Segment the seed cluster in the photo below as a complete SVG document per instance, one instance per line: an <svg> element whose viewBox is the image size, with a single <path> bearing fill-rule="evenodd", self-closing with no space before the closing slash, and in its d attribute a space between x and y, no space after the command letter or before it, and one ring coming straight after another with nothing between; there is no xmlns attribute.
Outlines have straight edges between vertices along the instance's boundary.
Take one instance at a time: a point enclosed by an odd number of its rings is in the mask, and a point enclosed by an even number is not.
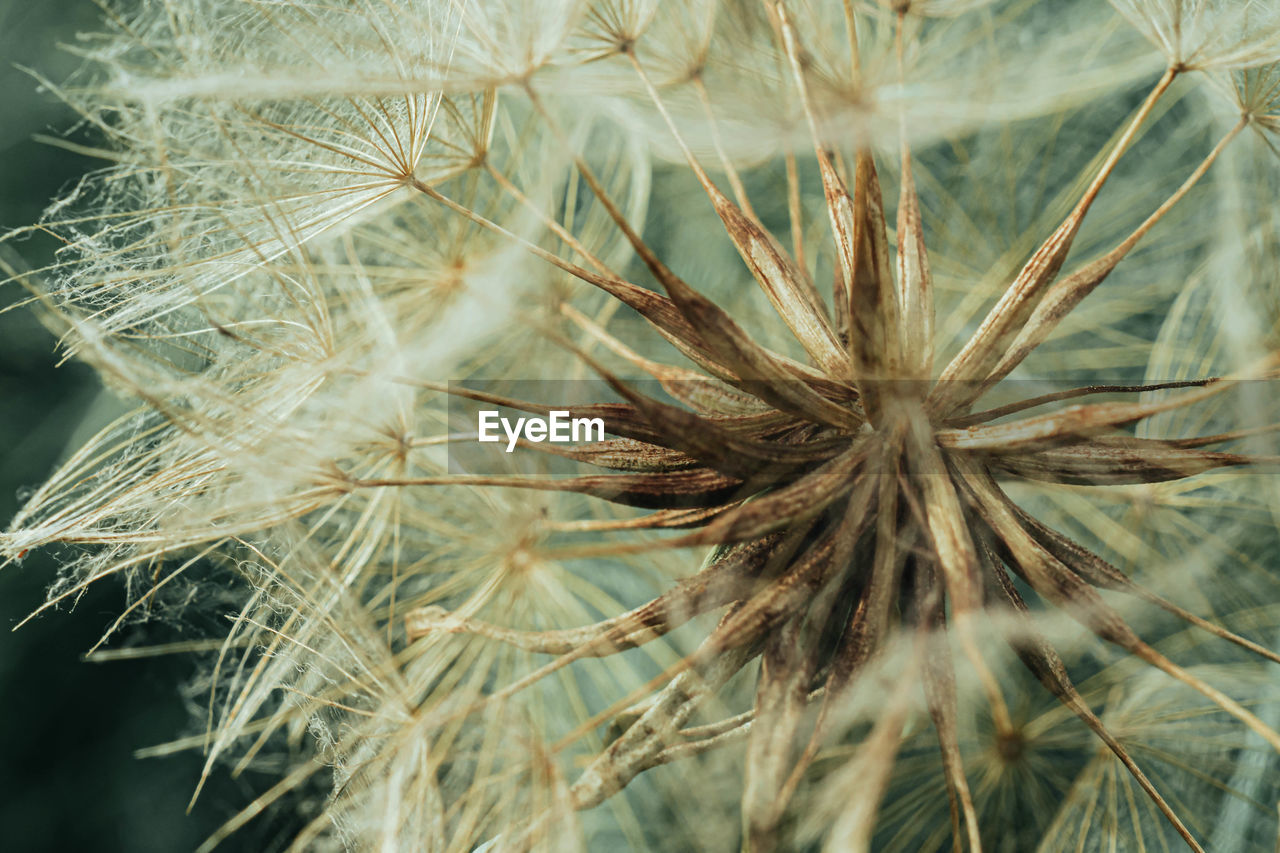
<svg viewBox="0 0 1280 853"><path fill-rule="evenodd" d="M575 808L594 807L646 769L747 735L747 772L741 803L748 850L772 849L789 798L826 734L828 717L893 632L950 632L983 684L1001 744L1018 738L974 624L1004 612L1007 642L1036 677L1110 749L1192 849L1202 849L1182 820L1079 694L1055 649L1038 634L1020 587L1079 619L1090 631L1199 691L1280 749L1280 736L1243 706L1212 688L1143 641L1098 591L1119 591L1148 600L1198 627L1275 661L1279 656L1147 591L1100 556L1031 516L1009 497L1001 483L1010 480L1101 486L1163 482L1268 460L1208 448L1240 436L1238 432L1168 440L1136 437L1125 428L1218 395L1241 379L1272 376L1271 362L1238 377L1134 386L1090 385L974 412L979 397L1011 372L1197 182L1251 119L1247 116L1226 134L1173 195L1104 256L1063 274L1064 262L1087 212L1136 132L1182 69L1170 67L1134 114L1070 213L1034 252L960 352L933 377L933 292L909 148L901 151L895 246L891 247L874 155L860 150L851 169L823 143L806 91L803 50L781 4L772 17L809 117L839 268L826 297L752 212L746 197L726 197L685 145L633 50L620 45L675 137L742 259L810 360L802 364L761 346L728 313L669 269L610 202L584 162L577 165L666 295L550 257L550 261L636 310L703 372L648 362L572 308L565 312L589 335L655 378L683 407L641 393L580 352L627 402L575 408L574 417L604 417L613 439L580 449L576 458L620 472L558 480L473 477L474 483L572 491L654 512L617 527L692 530L662 541L661 547L717 546L714 560L661 596L626 614L573 631L517 632L423 607L406 617L411 636L472 632L556 657L545 673L582 657L608 655L651 641L703 613L724 612L695 653L664 673L662 687L623 717L615 738L570 788ZM952 663L923 643L912 665L922 679L954 804L955 835L980 850L981 840L956 737L956 677ZM906 715L899 695L860 747L866 768L861 795L874 805L884 792ZM696 731L683 728L701 701L759 658L754 711ZM1139 402L1090 402L1091 396L1176 391ZM546 408L505 398L505 405L540 413ZM415 181L418 190L454 207L432 187ZM629 546L598 546L596 553L624 553ZM870 819L854 833L867 843ZM365 486L434 482L360 482Z"/></svg>

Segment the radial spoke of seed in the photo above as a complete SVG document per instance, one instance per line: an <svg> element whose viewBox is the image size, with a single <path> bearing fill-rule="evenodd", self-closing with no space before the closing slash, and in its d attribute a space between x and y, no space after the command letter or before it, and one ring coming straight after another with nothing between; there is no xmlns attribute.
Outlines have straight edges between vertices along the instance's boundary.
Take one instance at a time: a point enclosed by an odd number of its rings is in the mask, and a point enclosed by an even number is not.
<svg viewBox="0 0 1280 853"><path fill-rule="evenodd" d="M1010 452L1014 450L1027 450L1082 440L1092 434L1122 427L1167 411L1171 411L1204 401L1233 387L1245 378L1267 376L1274 372L1277 359L1273 356L1238 376L1214 380L1192 390L1146 403L1109 403L1077 404L1047 414L1018 419L998 424L987 424L959 429L941 429L936 432L938 444L949 449L972 451Z"/></svg>
<svg viewBox="0 0 1280 853"><path fill-rule="evenodd" d="M1175 664L1139 638L1116 610L1106 603L1095 589L1048 550L1019 521L1010 501L986 472L980 470L971 462L962 460L957 463L969 474L963 481L973 497L977 511L1006 550L1005 561L1025 579L1038 594L1061 607L1101 638L1122 648L1196 691L1259 735L1276 751L1280 753L1280 734L1237 702Z"/></svg>
<svg viewBox="0 0 1280 853"><path fill-rule="evenodd" d="M929 398L929 411L948 417L970 405L980 391L981 383L996 365L1014 336L1022 329L1047 288L1057 276L1088 210L1156 103L1172 83L1179 71L1171 67L1162 76L1117 141L1095 177L1067 217L1036 251L1005 291L974 334L942 372Z"/></svg>
<svg viewBox="0 0 1280 853"><path fill-rule="evenodd" d="M897 675L871 730L847 764L838 773L836 784L851 795L847 798L848 807L836 817L823 849L829 853L865 853L869 850L880 806L889 784L911 704L910 692L915 683L915 668L921 656L913 654L904 671Z"/></svg>
<svg viewBox="0 0 1280 853"><path fill-rule="evenodd" d="M782 475L827 459L849 444L847 437L806 445L797 445L758 440L730 432L711 420L690 411L655 400L635 390L621 381L590 355L574 347L577 356L644 416L663 439L662 444L680 451L725 474L747 482L770 482L780 479Z"/></svg>
<svg viewBox="0 0 1280 853"><path fill-rule="evenodd" d="M745 842L744 849L750 851L768 851L776 848L776 830L787 803L777 795L790 767L795 742L803 717L815 662L806 642L805 612L796 613L766 638L762 653L754 706L756 723L752 729L747 746L744 782L741 797L741 809Z"/></svg>
<svg viewBox="0 0 1280 853"><path fill-rule="evenodd" d="M547 531L556 532L574 533L653 529L675 529L699 526L733 506L729 504L705 508L660 510L633 518L608 518L541 521L540 526Z"/></svg>
<svg viewBox="0 0 1280 853"><path fill-rule="evenodd" d="M1061 320L1098 286L1138 243L1200 180L1230 143L1248 124L1248 117L1241 119L1218 143L1180 187L1137 228L1107 254L1054 283L1047 291L1007 351L983 381L975 385L973 399L1005 377L1051 334Z"/></svg>
<svg viewBox="0 0 1280 853"><path fill-rule="evenodd" d="M1042 523L1016 505L1011 504L1022 523L1042 545L1064 564L1090 583L1103 588L1119 591L1145 600L1196 627L1275 663L1280 663L1280 654L1245 638L1211 621L1198 616L1140 585L1101 557L1058 531Z"/></svg>
<svg viewBox="0 0 1280 853"><path fill-rule="evenodd" d="M848 357L828 319L825 306L813 285L768 232L749 218L715 186L683 139L657 91L632 50L626 54L697 178L710 199L728 235L746 264L781 318L817 365L834 377L845 379L850 371Z"/></svg>
<svg viewBox="0 0 1280 853"><path fill-rule="evenodd" d="M414 189L471 221L518 244L535 256L616 298L645 317L662 336L693 361L719 377L731 381L736 378L720 364L671 300L645 288L612 276L593 273L519 236L448 197L417 178L413 178L410 183Z"/></svg>
<svg viewBox="0 0 1280 853"><path fill-rule="evenodd" d="M989 422L1005 416L1054 402L1099 394L1138 393L1161 390L1197 388L1219 381L1220 377L1208 377L1203 379L1124 385L1090 385L1053 392L1025 399L1012 403L946 420L946 427L957 429ZM1204 443L1217 443L1210 439Z"/></svg>
<svg viewBox="0 0 1280 853"><path fill-rule="evenodd" d="M906 131L905 105L900 103L898 113L901 172L897 216L897 263L900 326L899 337L909 375L916 380L925 380L932 376L933 362L934 308L931 276L922 225L919 199L912 172L912 159ZM899 85L906 85L903 50L903 26L906 8L898 7L895 22L895 48Z"/></svg>
<svg viewBox="0 0 1280 853"><path fill-rule="evenodd" d="M763 229L763 227L753 209L739 175L731 160L725 150L718 122L715 117L707 90L701 74L695 74L691 82L707 120L717 157L733 191L735 200L744 215ZM805 268L798 255L797 264L801 271Z"/></svg>
<svg viewBox="0 0 1280 853"><path fill-rule="evenodd" d="M925 508L925 522L952 607L955 632L966 657L974 668L990 705L993 722L1000 733L1007 734L1013 727L997 681L981 656L974 619L981 613L982 603L980 566L951 474L933 438L931 429L922 416L913 419L908 435L915 467L911 473L918 484Z"/></svg>
<svg viewBox="0 0 1280 853"><path fill-rule="evenodd" d="M575 809L585 809L597 805L629 783L669 742L702 701L721 687L755 655L753 650L766 626L760 625L752 632L744 633L734 630L732 638L727 637L729 615L700 648L699 663L675 677L650 708L602 753L598 756L570 788Z"/></svg>
<svg viewBox="0 0 1280 853"><path fill-rule="evenodd" d="M1064 706L1070 710L1095 733L1121 762L1150 799L1193 851L1205 853L1188 829L1123 746L1105 726L1079 694L1071 680L1064 663L1046 639L1036 630L1028 608L1005 571L1000 560L984 537L984 553L991 577L996 581L995 593L1011 607L1015 615L1015 623L1006 633L1006 640L1027 667Z"/></svg>
<svg viewBox="0 0 1280 853"><path fill-rule="evenodd" d="M389 488L458 485L516 488L539 491L572 492L587 495L623 505L658 509L717 505L731 499L739 491L740 481L708 469L701 468L658 474L629 474L595 475L556 479L538 475L520 476L451 475L422 477L385 478L343 478L339 488Z"/></svg>
<svg viewBox="0 0 1280 853"><path fill-rule="evenodd" d="M856 157L854 193L851 197L820 138L816 115L808 93L801 64L796 34L784 4L776 4L778 24L806 118L823 182L825 198L844 281L847 287L850 346L855 380L863 382L859 387L865 405L875 410L875 387L868 387L866 382L897 375L898 343L892 337L899 327L897 296L890 267L882 199L872 156L869 151L859 151Z"/></svg>
<svg viewBox="0 0 1280 853"><path fill-rule="evenodd" d="M547 442L532 442L525 439L517 439L516 447L568 459L612 470L636 472L673 472L698 467L699 461L679 451L628 438L596 442L576 447L568 447Z"/></svg>
<svg viewBox="0 0 1280 853"><path fill-rule="evenodd" d="M570 305L566 303L560 306L560 311L580 328L612 352L656 379L664 390L674 398L705 414L714 415L758 413L772 410L754 396L738 390L720 380L712 378L693 370L664 364L645 358Z"/></svg>
<svg viewBox="0 0 1280 853"><path fill-rule="evenodd" d="M862 484L869 480L862 467L868 453L865 446L856 446L799 478L721 515L703 529L682 537L687 545L726 543L751 539L815 517L844 495L859 492Z"/></svg>
<svg viewBox="0 0 1280 853"><path fill-rule="evenodd" d="M835 372L836 383L829 378L755 345L719 308L699 294L664 264L631 226L585 162L575 154L575 165L611 218L673 301L679 312L692 311L704 324L694 326L717 340L706 341L713 344L719 341L718 352L723 358L727 346L729 358L743 365L740 349L747 348L752 356L745 365L749 377L769 377L777 367L793 381L797 378L820 389L825 385L835 385L845 378L843 370ZM727 370L714 359L708 362L693 355L687 342L672 340L675 345L702 366L727 381L733 382L733 370ZM572 150L562 132L531 86L527 86L531 101L566 149ZM837 423L847 419L847 412L840 414L828 408L824 411L827 418L835 417ZM826 401L819 397L809 402L823 412ZM762 399L775 402L770 396L761 395ZM719 338L727 332L729 336L727 340ZM643 72L637 64L637 69L643 78ZM695 318L686 316L690 323ZM695 334L690 340L698 341Z"/></svg>
<svg viewBox="0 0 1280 853"><path fill-rule="evenodd" d="M411 640L434 633L475 634L537 653L562 655L572 653L577 657L598 657L643 644L670 631L698 615L718 608L751 594L753 589L769 580L769 558L782 539L782 534L775 535L731 548L722 559L713 562L694 575L678 581L674 588L646 604L613 618L579 628L543 631L516 630L461 617L438 606L417 608L405 614L406 633ZM773 566L775 574L782 566Z"/></svg>
<svg viewBox="0 0 1280 853"><path fill-rule="evenodd" d="M877 490L875 547L870 576L837 646L836 656L824 686L824 697L808 743L779 794L779 801L787 802L798 786L802 775L814 758L833 721L831 715L836 705L842 701L866 662L882 648L889 631L890 616L899 587L898 582L914 541L914 528L903 529L898 523L902 432L894 431L885 443L884 453L879 454L869 479ZM850 505L837 536L837 544L844 547L835 555L840 564L850 563L854 547L868 521L861 513L863 509Z"/></svg>
<svg viewBox="0 0 1280 853"><path fill-rule="evenodd" d="M970 853L980 853L982 847L974 805L964 768L956 730L957 702L955 678L949 650L945 648L946 629L942 617L942 603L937 602L928 621L934 629L931 642L944 648L930 648L924 654L924 681L926 701L939 743L948 793L953 803L952 816L954 837L958 846L962 833L968 842ZM958 823L963 816L963 829Z"/></svg>
<svg viewBox="0 0 1280 853"><path fill-rule="evenodd" d="M1275 460L1230 453L1177 447L1165 441L1118 435L1095 437L1086 442L1058 447L1044 448L1024 453L991 454L987 459L993 468L1024 478L1049 482L1082 485L1126 485L1162 482L1182 479L1216 469L1271 463Z"/></svg>

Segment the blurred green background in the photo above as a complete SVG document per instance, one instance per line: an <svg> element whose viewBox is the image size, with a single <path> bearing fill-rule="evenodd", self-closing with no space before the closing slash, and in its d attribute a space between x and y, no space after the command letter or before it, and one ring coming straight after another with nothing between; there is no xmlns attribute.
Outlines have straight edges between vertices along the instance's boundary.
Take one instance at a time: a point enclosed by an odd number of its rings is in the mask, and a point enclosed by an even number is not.
<svg viewBox="0 0 1280 853"><path fill-rule="evenodd" d="M87 663L81 657L125 604L123 586L107 582L93 587L70 612L50 612L14 632L8 630L42 603L56 570L57 553L36 553L0 572L0 849L8 853L83 852L179 853L195 849L203 839L270 785L266 777L231 779L226 768L218 768L190 816L184 812L202 766L202 756L190 752L167 758L138 759L133 751L193 733L199 724L181 690L194 675L195 662L181 655L122 662ZM52 81L64 80L76 67L77 58L58 45L74 44L78 33L96 29L100 11L90 0L0 0L0 232L35 221L52 197L97 163L33 139L33 134L56 134L74 125L74 115L15 65L33 68ZM91 371L74 363L56 367L55 341L30 310L21 309L0 314L0 524L7 526L24 494L43 480L68 450L98 398L100 389ZM256 822L218 848L227 851L275 850L296 826L278 818ZM127 630L114 646L151 644L187 638L180 626L152 624ZM32 267L48 261L54 247L49 240L33 237L12 245ZM25 294L15 285L0 287L0 307L9 307Z"/></svg>

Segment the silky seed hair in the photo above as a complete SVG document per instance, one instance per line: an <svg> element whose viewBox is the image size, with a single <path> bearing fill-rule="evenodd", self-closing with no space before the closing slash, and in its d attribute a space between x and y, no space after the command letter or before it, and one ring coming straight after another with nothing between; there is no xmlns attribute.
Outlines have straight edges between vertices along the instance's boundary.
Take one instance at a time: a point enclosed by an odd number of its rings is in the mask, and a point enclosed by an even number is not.
<svg viewBox="0 0 1280 853"><path fill-rule="evenodd" d="M160 750L201 749L209 773L270 767L277 783L207 841L203 851L321 777L333 790L289 850L773 849L888 850L1272 849L1276 835L1276 621L1273 373L1280 15L1274 2L861 0L281 3L144 1L104 5L104 32L81 41L85 71L53 89L77 110L103 163L34 225L64 242L56 263L33 271L4 260L73 354L134 405L77 450L26 503L0 541L6 561L57 543L73 549L42 613L109 575L126 580L132 598L91 653L104 658L119 627L206 600L210 573L237 590L202 679L200 729ZM558 405L524 396L534 380L591 382L610 396L560 407L606 420L606 440L552 451L584 466L569 478L494 455L491 470L458 472L451 405L466 399L540 416Z"/></svg>

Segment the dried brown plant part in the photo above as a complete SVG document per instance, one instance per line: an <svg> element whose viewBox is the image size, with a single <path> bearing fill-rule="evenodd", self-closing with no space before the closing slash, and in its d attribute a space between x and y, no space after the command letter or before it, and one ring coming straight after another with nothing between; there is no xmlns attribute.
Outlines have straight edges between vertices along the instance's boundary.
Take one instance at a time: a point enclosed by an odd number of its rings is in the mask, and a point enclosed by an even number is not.
<svg viewBox="0 0 1280 853"><path fill-rule="evenodd" d="M932 280L922 224L919 200L912 172L910 149L904 141L901 152L900 190L897 214L897 269L900 293L901 338L907 374L923 379L933 375L934 305Z"/></svg>
<svg viewBox="0 0 1280 853"><path fill-rule="evenodd" d="M618 519L548 520L543 523L543 527L550 532L576 533L641 529L683 528L697 526L724 511L725 507L712 507L684 510L659 510L636 518Z"/></svg>
<svg viewBox="0 0 1280 853"><path fill-rule="evenodd" d="M759 652L759 644L765 634L777 621L779 608L753 601L751 606L730 610L694 656L682 663L680 670L659 695L608 749L598 757L573 786L575 802L580 808L599 802L619 789L658 755L696 708L698 704ZM823 551L807 557L808 566L822 566Z"/></svg>
<svg viewBox="0 0 1280 853"><path fill-rule="evenodd" d="M946 660L938 660L939 655L950 656L946 651L938 650L925 663L924 682L927 704L937 737L945 775L948 795L952 802L952 833L955 846L959 847L961 838L965 839L971 852L982 850L979 828L971 792L964 769L956 731L957 698L954 672ZM939 612L933 620L940 636L945 637Z"/></svg>
<svg viewBox="0 0 1280 853"><path fill-rule="evenodd" d="M1052 403L1084 396L1120 393L1139 393L1149 391L1203 387L1218 381L1222 377L1209 377L1203 379L1123 385L1090 385L1056 391L958 417L947 419L944 425L950 428L962 428L995 420L1005 416ZM1233 433L1231 437L1242 437L1240 433ZM1217 443L1206 438L1201 440L1211 443ZM1230 440L1224 437L1220 441Z"/></svg>
<svg viewBox="0 0 1280 853"><path fill-rule="evenodd" d="M796 35L783 4L776 4L775 10L783 42L800 95L821 174L831 227L835 239L846 305L841 315L850 319L849 337L855 377L861 382L872 380L871 387L859 387L868 413L875 411L874 380L899 375L899 342L894 341L898 333L898 299L890 269L883 206L874 164L870 152L860 151L856 157L855 190L852 197L820 141L816 116L810 100L801 65Z"/></svg>
<svg viewBox="0 0 1280 853"><path fill-rule="evenodd" d="M776 827L787 804L776 796L790 769L811 682L817 665L802 638L805 614L795 614L768 637L763 648L755 698L755 716L748 743L742 801L742 816L744 827L744 848L750 850L767 850L776 848Z"/></svg>
<svg viewBox="0 0 1280 853"><path fill-rule="evenodd" d="M696 468L662 473L591 475L553 480L535 475L447 475L436 477L344 479L345 484L352 489L370 489L418 486L458 485L524 488L538 491L571 492L596 497L629 506L657 508L669 508L674 505L692 507L708 506L738 492L739 481L707 468ZM675 492L684 496L673 504L671 497Z"/></svg>
<svg viewBox="0 0 1280 853"><path fill-rule="evenodd" d="M1106 254L1057 281L1049 288L1000 360L977 387L984 391L1008 375L1028 354L1045 341L1065 316L1100 284L1149 231L1197 184L1227 147L1251 121L1245 116L1218 141L1215 146L1177 190L1120 243Z"/></svg>
<svg viewBox="0 0 1280 853"><path fill-rule="evenodd" d="M1108 730L1080 695L1069 677L1065 664L1049 642L1036 630L1030 610L1007 575L1001 560L989 541L983 541L984 553L997 596L1016 613L1016 621L1006 630L1006 639L1030 671L1112 751L1147 795L1192 850L1203 851L1201 847L1173 809L1134 761L1122 744Z"/></svg>
<svg viewBox="0 0 1280 853"><path fill-rule="evenodd" d="M810 525L801 524L788 530L779 540L767 543L762 549L747 548L745 553L762 557L764 561L763 576L785 568L783 576L774 583L766 585L746 603L735 604L723 618L715 634L716 642L703 644L695 654L686 657L649 681L639 692L643 694L664 684L706 662L705 658L732 646L733 638L747 630L754 638L756 630L769 627L821 582L829 568L830 537L802 549ZM460 719L501 702L581 658L591 656L597 644L616 643L617 636L603 635L598 640L577 647L494 692L460 708L446 707L438 712L438 724ZM634 698L634 693L599 713L561 741L561 746L574 742L595 725L624 711ZM640 706L637 717L647 714L656 700L647 701Z"/></svg>
<svg viewBox="0 0 1280 853"><path fill-rule="evenodd" d="M1060 483L1092 485L1121 485L1161 482L1188 477L1220 468L1264 464L1270 460L1239 454L1180 447L1164 441L1118 435L1095 437L1089 442L1004 454L993 461L993 467L1026 479Z"/></svg>
<svg viewBox="0 0 1280 853"><path fill-rule="evenodd" d="M945 448L964 451L1023 451L1077 440L1125 426L1161 413L1180 409L1208 399L1227 390L1241 379L1225 378L1206 383L1201 387L1146 403L1098 403L1073 405L1042 415L1028 417L997 424L984 424L956 430L942 429L937 432L937 442ZM1264 376L1271 370L1271 358L1263 365L1241 376Z"/></svg>
<svg viewBox="0 0 1280 853"><path fill-rule="evenodd" d="M690 323L710 340L729 372L725 379L736 374L745 378L779 376L772 368L785 364L783 375L794 374L810 383L813 379L810 369L757 347L719 308L696 292L662 261L631 226L583 159L575 156L575 166L624 236ZM724 225L772 301L788 324L794 312L783 312L780 306L787 303L806 320L792 330L810 355L819 352L818 363L829 368L844 363L843 355L824 317L825 308L802 272L794 267L768 234L722 196L685 148L689 160L717 207L717 212L739 224L738 238L727 218ZM531 86L526 88L533 104L550 128L568 145L558 125ZM827 407L827 416L839 423L846 421L848 412ZM643 78L660 110L666 113L651 84ZM630 52L624 50L642 77L644 73ZM827 401L810 401L822 409ZM683 350L684 344L671 340Z"/></svg>
<svg viewBox="0 0 1280 853"><path fill-rule="evenodd" d="M835 530L835 544L830 559L837 572L827 579L805 612L791 617L786 645L773 649L773 640L782 641L782 632L774 634L763 654L754 713L755 725L748 745L747 778L742 797L743 828L746 847L761 850L775 848L778 827L803 773L813 760L824 735L830 706L828 700L847 689L859 664L838 653L822 688L810 689L824 662L820 657L823 636L852 584L858 583L852 559L858 542L873 520L865 502L875 499L876 556L872 591L863 610L880 613L891 592L886 572L896 569L898 539L885 540L896 532L887 518L896 518L896 471L884 465L884 454L876 454L864 485L849 501ZM797 759L793 754L801 739L802 716L808 703L821 692L823 700L808 743ZM883 620L871 626L872 637L851 643L863 657L887 634ZM764 672L767 665L775 668L773 673Z"/></svg>
<svg viewBox="0 0 1280 853"><path fill-rule="evenodd" d="M660 382L662 389L679 401L706 415L723 415L730 412L755 413L770 411L757 398L719 381L709 378L695 370L662 364L642 356L570 305L563 304L560 311L594 339L628 362Z"/></svg>
<svg viewBox="0 0 1280 853"><path fill-rule="evenodd" d="M1063 534L1044 524L1015 506L1024 526L1056 557L1079 575L1099 588L1117 590L1145 600L1177 617L1185 622L1274 663L1280 663L1280 654L1233 632L1220 625L1196 615L1137 583L1101 557Z"/></svg>
<svg viewBox="0 0 1280 853"><path fill-rule="evenodd" d="M915 419L908 430L909 448L925 511L925 525L932 543L937 566L952 610L952 621L965 656L974 668L986 694L997 730L1007 732L1013 728L997 682L987 665L979 648L975 622L983 606L981 568L955 484L947 473L947 464L930 434L922 427L923 421Z"/></svg>
<svg viewBox="0 0 1280 853"><path fill-rule="evenodd" d="M577 347L568 346L629 401L613 417L627 437L576 452L575 458L618 466L653 466L653 477L571 478L552 488L513 478L469 479L475 485L566 489L657 509L652 518L583 527L602 530L691 524L693 532L662 541L661 548L751 542L809 524L816 538L776 580L709 603L680 589L620 618L576 631L532 634L418 610L427 623L412 630L461 630L561 657L493 696L505 696L583 656L607 653L656 638L670 627L653 614L678 599L689 614L735 601L708 642L647 685L660 691L618 716L619 735L575 786L582 806L594 805L644 769L747 736L748 773L741 807L746 845L760 850L771 846L786 804L829 727L830 711L886 640L905 567L937 584L939 596L917 623L956 640L987 696L998 732L1012 732L1008 711L974 631L994 574L1002 598L1025 613L985 537L990 537L1039 593L1067 610L1093 607L1098 578L1081 577L1036 543L1044 538L1002 504L988 470L1054 482L1125 483L1179 479L1223 466L1259 464L1256 457L1198 449L1211 438L1159 442L1115 433L1126 425L1209 399L1235 380L1076 388L973 415L966 412L1009 344L1051 288L1083 215L1175 72L1167 73L1113 148L1075 209L1029 263L949 370L968 379L961 391L948 391L946 370L927 404L881 379L917 378L927 371L932 344L913 331L932 312L927 251L905 145L898 208L898 265L890 266L885 213L871 156L856 155L852 191L821 140L787 12L777 6L775 18L805 109L847 283L834 326L806 277L749 213L719 192L685 144L636 56L623 49L739 252L816 366L805 368L759 348L727 314L668 269L611 205L613 219L669 294L670 303L654 302L612 279L607 286L637 304L661 306L665 335L703 367L737 390L708 386L677 396L692 412L641 395ZM955 810L955 838L979 850L976 810L960 761L955 719L955 670L931 654L926 689ZM698 698L691 679L701 680L711 662L733 649L735 670L757 653L764 657L753 711L710 726L682 729ZM1114 751L1185 841L1199 850L1176 814L1078 696L1055 652L1044 642L1016 646L1042 681ZM1200 691L1257 732L1261 721L1127 633L1119 617L1081 616L1094 630ZM674 392L702 375L647 359L572 308L563 311L585 333ZM1192 389L1157 402L1084 404L994 425L991 420L1073 397L1159 388ZM1238 129L1220 143L1187 183L1112 254L1084 291L1067 278L1077 294L1090 290L1207 170ZM814 655L815 638L825 630L834 590L857 596L829 660ZM888 755L876 778L883 787L898 728L876 726L864 749ZM558 549L557 557L632 553L658 544L602 544ZM822 705L806 748L795 758L805 712L823 670ZM677 475L698 483L712 470L730 479L707 487L685 508ZM850 318L850 363L831 354L844 315ZM360 487L431 485L444 479L357 480ZM598 181L583 173L597 198L607 198ZM802 428L805 421L821 425L820 440ZM837 415L836 401L858 404ZM877 532L860 547L866 525ZM1241 375L1266 375L1268 365ZM841 394L852 382L858 396Z"/></svg>
<svg viewBox="0 0 1280 853"><path fill-rule="evenodd" d="M996 365L1007 346L1023 327L1043 297L1045 290L1057 276L1087 212L1152 109L1180 72L1172 66L1162 76L1138 110L1100 168L1098 173L1068 216L1052 235L1044 241L1005 292L964 347L943 370L929 401L930 409L948 416L972 403L978 393L971 383L984 379Z"/></svg>
<svg viewBox="0 0 1280 853"><path fill-rule="evenodd" d="M832 457L849 444L847 437L800 444L761 440L723 428L714 420L651 398L631 388L582 351L574 348L581 360L596 371L611 387L631 403L663 437L665 444L721 472L748 482L777 480Z"/></svg>
<svg viewBox="0 0 1280 853"><path fill-rule="evenodd" d="M1000 543L1006 561L1042 596L1060 606L1100 637L1122 648L1194 689L1259 735L1274 749L1280 752L1280 734L1237 702L1175 664L1139 638L1115 609L1106 604L1095 589L1047 550L1020 524L1009 500L988 475L967 479L966 484L985 523Z"/></svg>
<svg viewBox="0 0 1280 853"><path fill-rule="evenodd" d="M647 472L658 472L682 470L697 467L699 462L683 453L629 438L611 439L575 447L567 447L531 442L524 438L516 440L516 447L573 460L602 468L620 471ZM452 436L445 435L443 443L450 441Z"/></svg>
<svg viewBox="0 0 1280 853"><path fill-rule="evenodd" d="M826 420L835 425L848 424L855 415L829 401L842 397L843 377L834 381L826 374L760 347L718 306L701 296L662 264L636 236L634 247L643 258L646 253L654 259L651 270L668 292L670 300L610 274L595 274L525 240L415 178L409 182L418 191L481 226L518 243L538 257L617 298L646 317L670 343L716 377L736 385L745 379L752 382L751 390L767 402L784 410L795 407L801 416Z"/></svg>
<svg viewBox="0 0 1280 853"><path fill-rule="evenodd" d="M789 802L799 784L805 771L817 756L824 741L833 731L837 708L850 697L867 664L884 651L893 629L892 618L900 594L899 583L919 534L917 525L899 527L896 522L896 505L898 498L896 488L901 478L897 459L890 456L886 463L874 476L879 492L876 525L876 550L870 578L866 582L865 591L845 624L830 665L830 671L824 683L822 701L809 741L778 795L780 801ZM852 501L846 511L846 524L861 518L855 505ZM847 562L854 556L851 543L837 558ZM841 533L840 542L852 543L856 537Z"/></svg>
<svg viewBox="0 0 1280 853"><path fill-rule="evenodd" d="M912 656L886 698L884 711L877 718L870 732L859 746L851 761L839 771L831 788L847 790L856 788L860 795L847 798L847 804L832 826L823 850L862 853L869 850L875 829L878 810L889 784L896 754L902 742L902 734L911 710L910 693L917 681L919 661L928 654L924 652Z"/></svg>
<svg viewBox="0 0 1280 853"><path fill-rule="evenodd" d="M688 164L710 199L731 241L778 314L816 364L829 374L839 377L848 371L848 357L832 326L824 302L812 283L769 233L747 216L717 188L685 143L665 107L659 94L633 52L626 54L682 151Z"/></svg>
<svg viewBox="0 0 1280 853"><path fill-rule="evenodd" d="M533 254L581 280L601 289L637 311L654 325L665 338L696 363L723 379L730 380L734 378L733 374L726 375L717 360L710 355L705 344L670 299L614 276L592 273L520 237L462 204L444 195L426 183L414 178L410 183L415 189L458 214L495 233L503 236L524 247Z"/></svg>

